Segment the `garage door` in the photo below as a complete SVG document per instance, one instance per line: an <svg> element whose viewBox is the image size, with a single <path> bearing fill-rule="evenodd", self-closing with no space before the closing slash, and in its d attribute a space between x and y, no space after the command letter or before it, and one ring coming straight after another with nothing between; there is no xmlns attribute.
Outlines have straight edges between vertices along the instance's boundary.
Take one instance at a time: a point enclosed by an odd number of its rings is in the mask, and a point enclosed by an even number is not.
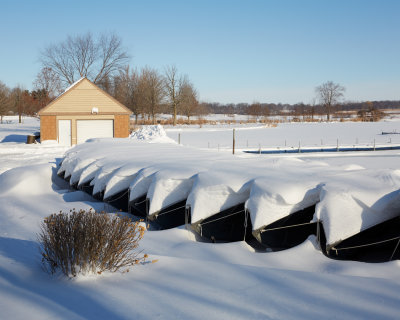
<svg viewBox="0 0 400 320"><path fill-rule="evenodd" d="M77 143L84 143L87 139L96 138L100 138L113 137L114 129L113 120L77 120Z"/></svg>

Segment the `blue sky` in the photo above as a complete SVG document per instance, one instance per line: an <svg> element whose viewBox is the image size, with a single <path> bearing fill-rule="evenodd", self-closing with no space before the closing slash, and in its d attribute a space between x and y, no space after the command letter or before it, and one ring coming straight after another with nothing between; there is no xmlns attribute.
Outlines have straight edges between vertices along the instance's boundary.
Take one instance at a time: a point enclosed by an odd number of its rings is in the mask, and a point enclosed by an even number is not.
<svg viewBox="0 0 400 320"><path fill-rule="evenodd" d="M198 90L201 100L211 102L254 102L310 103L315 96L315 87L328 80L337 82L346 87L345 99L350 101L373 100L400 100L400 1L391 0L256 0L142 1L56 1L34 1L0 0L1 7L0 20L1 39L0 56L0 80L12 87L19 84L31 90L33 80L41 67L39 61L40 51L50 44L62 42L69 35L83 34L89 31L93 33L114 32L122 38L124 45L131 56L131 66L140 68L147 65L162 71L166 65L175 64L179 71L188 75Z"/></svg>

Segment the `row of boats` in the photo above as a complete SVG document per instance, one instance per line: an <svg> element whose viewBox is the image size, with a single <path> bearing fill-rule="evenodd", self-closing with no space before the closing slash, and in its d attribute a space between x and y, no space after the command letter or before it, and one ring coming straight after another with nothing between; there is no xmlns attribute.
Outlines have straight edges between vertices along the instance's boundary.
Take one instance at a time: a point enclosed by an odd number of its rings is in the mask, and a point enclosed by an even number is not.
<svg viewBox="0 0 400 320"><path fill-rule="evenodd" d="M313 235L317 237L322 252L330 258L371 262L379 262L388 261L400 258L400 215L373 226L345 239L332 244L327 244L324 226L322 221L315 221L315 213L317 201L307 207L291 213L286 216L255 230L252 224L251 213L246 206L246 200L197 221L192 221L192 207L186 198L161 207L155 211L150 210L152 198L148 193L155 192L138 185L134 190L131 184L124 183L129 186L110 195L105 192L105 185L100 183L94 184L94 175L89 179L79 179L79 173L83 172L84 165L80 170L66 170L66 167L61 166L57 174L69 182L73 188L84 191L101 201L105 202L118 209L149 221L157 229L167 229L185 225L197 234L198 238L210 242L221 242L246 241L257 250L279 251L293 247L305 241L309 236ZM187 195L189 191L181 193ZM96 177L97 181L102 178Z"/></svg>

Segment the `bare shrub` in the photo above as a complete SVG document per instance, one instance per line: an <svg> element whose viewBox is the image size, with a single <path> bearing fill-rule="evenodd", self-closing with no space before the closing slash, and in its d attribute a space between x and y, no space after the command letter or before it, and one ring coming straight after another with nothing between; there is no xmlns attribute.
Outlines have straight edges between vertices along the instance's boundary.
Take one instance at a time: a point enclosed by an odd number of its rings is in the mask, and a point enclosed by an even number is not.
<svg viewBox="0 0 400 320"><path fill-rule="evenodd" d="M87 211L83 210L78 211L74 209L67 213L61 212L45 218L41 225L41 230L38 236L43 263L46 270L53 274L59 269L67 276L75 276L79 273L101 273L105 271L115 272L120 269L137 264L145 260L147 255L140 256L141 252L137 250L140 240L144 237L145 228L137 222L133 222L127 217L96 212L91 209Z"/></svg>

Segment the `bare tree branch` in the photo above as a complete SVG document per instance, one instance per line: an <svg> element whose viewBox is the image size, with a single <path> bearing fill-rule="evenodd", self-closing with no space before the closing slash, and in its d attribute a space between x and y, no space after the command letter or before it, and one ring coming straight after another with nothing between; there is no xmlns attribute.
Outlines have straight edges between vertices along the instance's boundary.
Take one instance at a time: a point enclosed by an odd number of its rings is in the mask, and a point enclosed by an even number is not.
<svg viewBox="0 0 400 320"><path fill-rule="evenodd" d="M179 88L181 84L182 80L181 78L178 78L178 72L176 66L172 65L171 66L167 66L165 69L164 78L166 93L173 113L173 124L175 127L176 123L177 111L180 100L179 99Z"/></svg>
<svg viewBox="0 0 400 320"><path fill-rule="evenodd" d="M35 81L33 83L33 87L37 90L45 90L52 99L61 93L62 89L61 81L57 73L55 73L52 69L48 67L44 67L38 74L36 77Z"/></svg>
<svg viewBox="0 0 400 320"><path fill-rule="evenodd" d="M41 54L41 60L43 67L52 69L65 84L71 84L82 77L86 77L90 79L95 83L99 83L106 78L117 74L126 65L130 58L126 52L122 47L122 42L120 38L114 34L108 35L101 35L97 40L89 33L83 35L79 35L74 37L68 36L66 40L58 44L54 44L47 47Z"/></svg>

